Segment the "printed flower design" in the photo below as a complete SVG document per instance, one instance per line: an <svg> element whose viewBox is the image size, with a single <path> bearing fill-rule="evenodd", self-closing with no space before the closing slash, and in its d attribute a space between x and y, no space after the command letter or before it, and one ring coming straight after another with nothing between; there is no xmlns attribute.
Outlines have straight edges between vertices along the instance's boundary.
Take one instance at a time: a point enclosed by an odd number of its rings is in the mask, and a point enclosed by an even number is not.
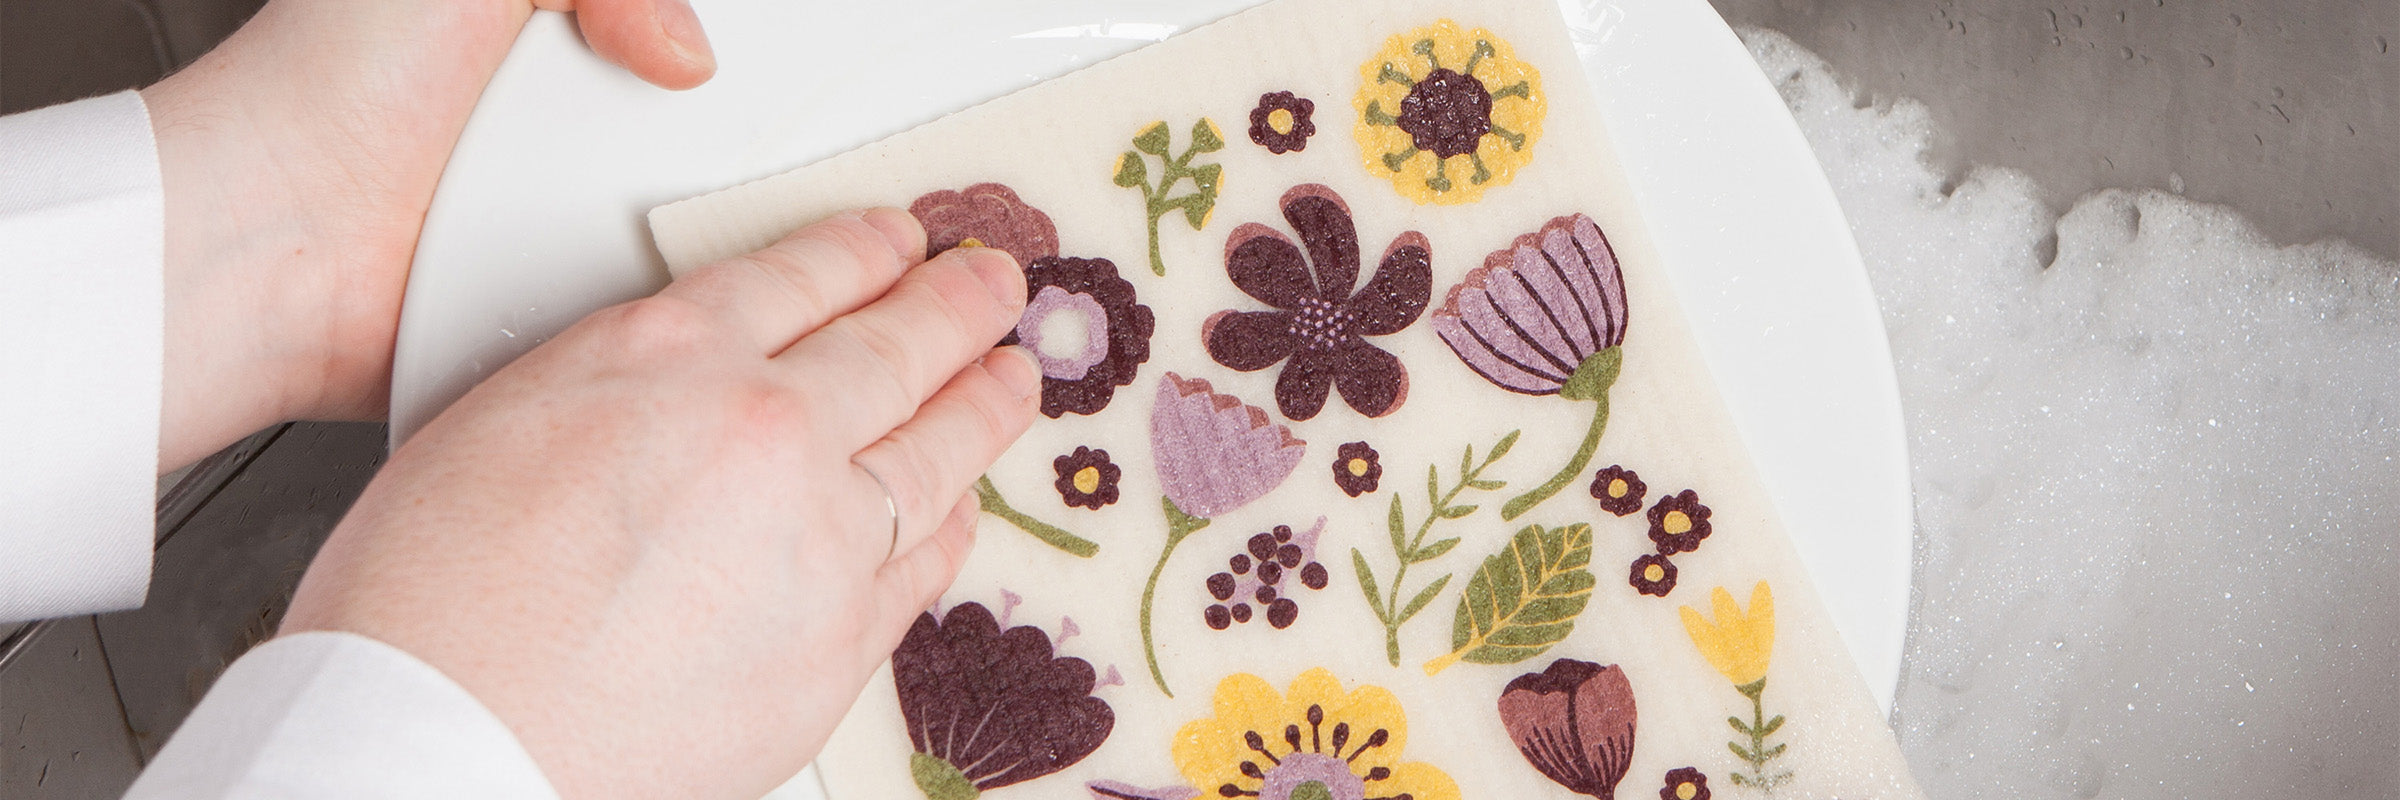
<svg viewBox="0 0 2400 800"><path fill-rule="evenodd" d="M1228 559L1228 571L1215 573L1206 579L1207 590L1216 603L1204 609L1204 620L1211 629L1224 630L1237 623L1247 623L1255 616L1252 604L1264 609L1267 622L1276 629L1285 629L1295 622L1299 611L1296 599L1287 593L1293 584L1283 580L1287 575L1298 574L1298 584L1312 590L1322 590L1330 580L1328 570L1314 558L1315 547L1327 521L1323 516L1308 530L1295 533L1289 525L1277 525L1272 531L1255 534L1246 542L1244 551Z"/></svg>
<svg viewBox="0 0 2400 800"><path fill-rule="evenodd" d="M1513 519L1553 495L1582 472L1595 451L1608 419L1608 391L1618 377L1627 322L1626 292L1618 263L1597 224L1584 214L1552 218L1537 231L1517 237L1510 247L1494 252L1447 293L1444 304L1430 315L1432 328L1466 365L1496 386L1526 395L1549 395L1596 404L1593 422L1569 465L1548 481L1503 505L1503 519Z"/></svg>
<svg viewBox="0 0 2400 800"><path fill-rule="evenodd" d="M1107 451L1078 446L1073 453L1057 457L1053 463L1057 478L1054 485L1066 505L1097 510L1103 506L1115 503L1119 497L1118 483L1122 469L1111 462Z"/></svg>
<svg viewBox="0 0 2400 800"><path fill-rule="evenodd" d="M1095 780L1085 786L1095 800L1194 800L1202 795L1198 790L1187 786L1177 786L1149 788L1112 780Z"/></svg>
<svg viewBox="0 0 2400 800"><path fill-rule="evenodd" d="M1298 97L1288 90L1261 94L1258 104L1250 114L1249 136L1252 141L1276 154L1304 150L1308 139L1316 130L1311 118L1315 104L1310 100Z"/></svg>
<svg viewBox="0 0 2400 800"><path fill-rule="evenodd" d="M1707 785L1707 776L1695 767L1682 767L1670 771L1665 775L1664 784L1659 793L1661 800L1710 800L1711 794Z"/></svg>
<svg viewBox="0 0 2400 800"><path fill-rule="evenodd" d="M1292 473L1306 452L1306 442L1293 437L1287 428L1271 423L1266 412L1233 396L1217 393L1206 380L1187 380L1170 371L1161 380L1150 423L1154 462L1165 493L1160 502L1167 529L1164 546L1142 594L1139 618L1145 654L1152 677L1162 692L1172 696L1157 658L1151 620L1155 589L1175 548L1191 534L1208 526L1212 518L1250 503L1276 488Z"/></svg>
<svg viewBox="0 0 2400 800"><path fill-rule="evenodd" d="M1351 497L1376 491L1383 471L1379 461L1379 453L1365 441L1342 444L1332 465L1333 476L1338 488Z"/></svg>
<svg viewBox="0 0 2400 800"><path fill-rule="evenodd" d="M1701 655L1753 705L1753 715L1747 722L1737 716L1728 718L1729 725L1749 740L1746 747L1741 741L1727 742L1729 750L1750 767L1750 773L1733 772L1729 777L1735 785L1759 788L1769 793L1792 777L1790 770L1769 772L1768 763L1784 753L1789 744L1767 745L1767 738L1785 727L1786 718L1780 714L1770 718L1764 712L1763 695L1767 687L1767 674L1775 636L1775 612L1769 583L1760 580L1752 590L1749 609L1745 612L1722 586L1711 591L1713 622L1688 605L1679 611L1689 637Z"/></svg>
<svg viewBox="0 0 2400 800"><path fill-rule="evenodd" d="M1629 579L1630 585L1642 594L1665 598L1672 590L1676 582L1677 569L1666 555L1653 553L1640 556L1632 562Z"/></svg>
<svg viewBox="0 0 2400 800"><path fill-rule="evenodd" d="M1118 387L1132 383L1140 364L1148 361L1155 320L1152 309L1136 302L1134 287L1119 275L1114 264L1107 259L1045 257L1030 262L1026 270L1029 301L1016 327L1000 341L1002 345L1022 344L1038 358L1043 373L1041 410L1047 417L1058 418L1067 413L1096 414L1108 405ZM1050 340L1061 328L1081 332L1078 341ZM1063 314L1073 319L1074 324L1053 326L1053 320Z"/></svg>
<svg viewBox="0 0 2400 800"><path fill-rule="evenodd" d="M1573 792L1599 798L1610 798L1627 771L1635 741L1637 716L1633 691L1621 668L1570 659L1557 659L1544 672L1523 674L1506 685L1499 701L1499 716L1521 754L1544 776Z"/></svg>
<svg viewBox="0 0 2400 800"><path fill-rule="evenodd" d="M1415 800L1458 800L1459 788L1445 772L1427 763L1401 761L1407 740L1406 715L1396 696L1371 684L1346 693L1330 670L1314 668L1300 674L1283 694L1258 676L1245 673L1232 675L1219 682L1213 700L1213 716L1186 724L1174 736L1171 753L1181 774L1205 794L1266 800L1360 800L1364 798L1411 798Z"/></svg>
<svg viewBox="0 0 2400 800"><path fill-rule="evenodd" d="M1060 254L1056 229L1049 216L1021 200L1010 187L997 183L985 182L972 185L963 190L941 190L922 195L910 204L909 211L926 228L928 257L959 246L982 246L1009 252L1022 266Z"/></svg>
<svg viewBox="0 0 2400 800"><path fill-rule="evenodd" d="M1618 465L1612 465L1597 472L1591 485L1591 495L1600 501L1602 508L1619 517L1627 516L1641 510L1647 487L1635 472Z"/></svg>
<svg viewBox="0 0 2400 800"><path fill-rule="evenodd" d="M1663 555L1695 551L1711 533L1710 510L1699 502L1696 492L1687 489L1673 495L1663 496L1648 512L1649 527L1647 536L1657 545L1659 553Z"/></svg>
<svg viewBox="0 0 2400 800"><path fill-rule="evenodd" d="M1221 311L1206 320L1201 336L1216 362L1239 371L1258 371L1288 360L1277 380L1276 401L1284 416L1295 421L1311 419L1321 410L1330 391L1338 387L1344 401L1364 416L1379 417L1399 408L1407 393L1407 373L1399 359L1364 338L1398 333L1419 318L1430 298L1430 249L1425 236L1413 230L1399 235L1385 251L1372 278L1353 294L1361 259L1357 235L1348 207L1333 190L1314 183L1290 188L1280 199L1284 217L1301 239L1300 245L1265 225L1246 222L1230 234L1224 259L1232 281L1248 295L1276 309L1268 311Z"/></svg>
<svg viewBox="0 0 2400 800"><path fill-rule="evenodd" d="M1108 703L1091 696L1096 681L1092 665L1080 658L1054 657L1052 639L1036 626L1003 627L983 605L970 602L953 607L938 624L931 613L921 614L892 656L892 669L902 712L912 743L911 775L929 800L971 800L983 791L1045 776L1077 763L1097 749L1113 730L1114 714ZM978 732L972 736L954 735L966 729Z"/></svg>
<svg viewBox="0 0 2400 800"><path fill-rule="evenodd" d="M1417 203L1458 204L1477 201L1488 188L1507 184L1532 159L1532 146L1540 139L1546 107L1539 71L1516 58L1510 44L1483 29L1466 30L1450 19L1391 37L1379 52L1360 66L1361 86L1353 101L1359 117L1353 127L1367 171L1387 178L1401 195Z"/></svg>

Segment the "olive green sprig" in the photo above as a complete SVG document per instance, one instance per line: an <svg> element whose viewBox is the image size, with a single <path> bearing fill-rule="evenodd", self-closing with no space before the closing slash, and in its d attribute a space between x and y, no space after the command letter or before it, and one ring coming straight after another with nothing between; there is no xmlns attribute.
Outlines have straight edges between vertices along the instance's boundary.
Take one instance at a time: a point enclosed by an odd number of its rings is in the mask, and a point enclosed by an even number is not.
<svg viewBox="0 0 2400 800"><path fill-rule="evenodd" d="M1512 449L1522 431L1511 431L1497 441L1479 464L1470 443L1463 452L1456 480L1446 492L1441 489L1437 466L1428 464L1427 513L1410 535L1399 493L1393 492L1387 520L1391 544L1399 563L1392 573L1388 598L1383 595L1368 561L1359 549L1352 548L1354 567L1363 594L1385 628L1387 659L1393 667L1399 664L1398 630L1439 594L1453 576L1445 574L1415 594L1404 606L1399 603L1408 567L1443 556L1459 544L1459 536L1425 543L1425 538L1436 520L1464 518L1478 510L1478 505L1452 505L1462 492L1470 488L1488 492L1506 487L1504 481L1482 478L1484 472Z"/></svg>
<svg viewBox="0 0 2400 800"><path fill-rule="evenodd" d="M1225 143L1216 125L1204 116L1192 126L1189 144L1179 156L1171 154L1171 134L1165 122L1156 122L1132 138L1134 149L1122 153L1113 182L1120 187L1141 189L1144 193L1151 268L1156 275L1166 275L1159 243L1159 220L1169 212L1180 208L1189 226L1196 231L1203 228L1210 216L1219 193L1222 169L1218 163L1192 165L1196 156L1221 150ZM1157 158L1162 164L1156 183L1152 183L1145 155ZM1189 178L1194 189L1187 193L1170 197L1177 184Z"/></svg>

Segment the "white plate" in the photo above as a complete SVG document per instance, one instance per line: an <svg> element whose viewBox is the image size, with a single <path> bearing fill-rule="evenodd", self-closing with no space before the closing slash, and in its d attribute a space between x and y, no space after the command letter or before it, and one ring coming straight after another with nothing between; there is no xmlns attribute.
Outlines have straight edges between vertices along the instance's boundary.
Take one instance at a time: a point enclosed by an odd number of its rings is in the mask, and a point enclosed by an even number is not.
<svg viewBox="0 0 2400 800"><path fill-rule="evenodd" d="M391 402L395 445L482 378L592 310L653 292L667 279L640 219L651 206L804 165L1250 6L1249 0L1046 0L1042 2L796 3L785 0L701 0L699 10L716 46L721 70L708 86L683 94L654 90L590 55L564 15L537 13L487 90L451 160L424 226L401 320ZM1874 298L1834 196L1781 101L1728 28L1704 1L1561 0L1644 213L1721 387L1833 615L1878 701L1889 709L1907 623L1912 516L1897 386Z"/></svg>

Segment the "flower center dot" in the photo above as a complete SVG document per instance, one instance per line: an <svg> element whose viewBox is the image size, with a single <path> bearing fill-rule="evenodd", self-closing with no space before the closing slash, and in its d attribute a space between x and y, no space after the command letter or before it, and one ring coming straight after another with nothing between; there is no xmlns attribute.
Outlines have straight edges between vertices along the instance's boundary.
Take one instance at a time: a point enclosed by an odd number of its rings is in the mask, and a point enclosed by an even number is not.
<svg viewBox="0 0 2400 800"><path fill-rule="evenodd" d="M1675 793L1680 800L1693 800L1697 795L1697 786L1692 782L1686 781L1678 783Z"/></svg>
<svg viewBox="0 0 2400 800"><path fill-rule="evenodd" d="M1628 484L1622 479L1612 479L1608 486L1608 492L1611 497L1620 498L1625 497L1629 488Z"/></svg>
<svg viewBox="0 0 2400 800"><path fill-rule="evenodd" d="M963 239L959 242L959 247L965 247L976 248L987 247L987 245L977 237L970 236Z"/></svg>
<svg viewBox="0 0 2400 800"><path fill-rule="evenodd" d="M1332 800L1333 795L1330 788L1321 781L1307 781L1296 787L1289 796L1290 800Z"/></svg>
<svg viewBox="0 0 2400 800"><path fill-rule="evenodd" d="M1329 349L1348 338L1346 328L1354 317L1349 311L1333 303L1313 297L1302 298L1290 324L1290 332L1304 340L1306 346L1316 349Z"/></svg>
<svg viewBox="0 0 2400 800"><path fill-rule="evenodd" d="M1294 115L1287 109L1278 108L1271 111L1267 120L1269 128L1274 132L1280 135L1288 135L1293 131L1295 123Z"/></svg>
<svg viewBox="0 0 2400 800"><path fill-rule="evenodd" d="M1671 535L1679 535L1689 532L1693 527L1691 520L1683 511L1671 511L1662 518L1662 530Z"/></svg>
<svg viewBox="0 0 2400 800"><path fill-rule="evenodd" d="M1364 477L1368 470L1369 466L1364 459L1357 458L1353 458L1348 460L1346 467L1349 473L1355 477Z"/></svg>
<svg viewBox="0 0 2400 800"><path fill-rule="evenodd" d="M1078 492L1085 494L1092 494L1098 489L1101 481L1100 473L1096 466L1086 466L1076 472L1073 477L1072 484Z"/></svg>
<svg viewBox="0 0 2400 800"><path fill-rule="evenodd" d="M1645 567L1644 574L1645 581L1655 582L1663 580L1664 576L1664 568L1658 564L1650 564Z"/></svg>

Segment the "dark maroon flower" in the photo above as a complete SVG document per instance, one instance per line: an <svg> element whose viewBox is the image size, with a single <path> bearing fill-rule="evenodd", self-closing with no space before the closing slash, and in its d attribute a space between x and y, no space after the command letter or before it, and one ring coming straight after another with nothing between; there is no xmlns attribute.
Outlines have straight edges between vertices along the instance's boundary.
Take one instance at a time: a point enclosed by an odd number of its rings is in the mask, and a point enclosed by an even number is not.
<svg viewBox="0 0 2400 800"><path fill-rule="evenodd" d="M1633 561L1630 569L1629 584L1641 594L1664 597L1670 593L1676 583L1677 569L1666 555L1653 553L1642 555Z"/></svg>
<svg viewBox="0 0 2400 800"><path fill-rule="evenodd" d="M1377 490L1383 470L1379 462L1379 453L1364 441L1347 443L1340 446L1332 468L1336 485L1349 496L1354 497Z"/></svg>
<svg viewBox="0 0 2400 800"><path fill-rule="evenodd" d="M1048 215L1022 201L1010 188L999 183L977 183L962 190L945 190L928 193L916 199L908 209L926 229L928 257L961 245L983 246L1008 252L1022 265L1059 254L1056 230Z"/></svg>
<svg viewBox="0 0 2400 800"><path fill-rule="evenodd" d="M1628 516L1641 510L1646 493L1646 486L1635 472L1618 465L1612 465L1597 472L1590 488L1591 496L1599 500L1602 508L1619 517Z"/></svg>
<svg viewBox="0 0 2400 800"><path fill-rule="evenodd" d="M1095 510L1119 500L1118 483L1122 470L1112 463L1107 451L1078 446L1074 452L1054 459L1056 478L1054 485L1066 505L1083 507Z"/></svg>
<svg viewBox="0 0 2400 800"><path fill-rule="evenodd" d="M1648 536L1656 545L1660 554L1666 555L1697 550L1712 531L1709 519L1711 513L1707 506L1700 503L1695 492L1688 489L1676 494L1663 496L1648 512L1649 527Z"/></svg>
<svg viewBox="0 0 2400 800"><path fill-rule="evenodd" d="M1346 403L1365 416L1378 417L1397 409L1405 401L1408 374L1399 359L1364 338L1398 333L1419 318L1430 298L1430 248L1423 234L1413 231L1400 234L1385 251L1372 278L1354 293L1360 261L1359 243L1349 210L1333 189L1308 183L1286 191L1280 206L1301 244L1258 222L1242 224L1229 237L1225 260L1230 277L1246 294L1275 308L1269 311L1222 311L1207 319L1201 335L1216 362L1239 371L1257 371L1288 360L1278 378L1276 394L1279 408L1289 420L1310 420L1321 410L1330 391L1337 387Z"/></svg>
<svg viewBox="0 0 2400 800"><path fill-rule="evenodd" d="M1045 257L1033 261L1027 266L1028 303L1016 327L1000 341L1002 345L1022 344L1039 359L1043 375L1041 413L1056 419L1067 413L1095 414L1107 406L1117 387L1129 384L1150 354L1149 341L1156 323L1151 308L1137 303L1133 286L1118 275L1115 265L1107 259ZM1054 327L1050 324L1060 315L1071 315L1078 324ZM1074 341L1055 340L1061 328L1079 332Z"/></svg>
<svg viewBox="0 0 2400 800"><path fill-rule="evenodd" d="M1223 630L1253 618L1255 607L1264 609L1268 623L1279 630L1294 624L1299 611L1294 584L1321 591L1330 581L1326 568L1314 559L1314 549L1327 521L1322 516L1309 530L1296 532L1288 525L1278 525L1271 531L1255 534L1245 542L1244 551L1229 558L1227 571L1213 574L1206 579L1206 588L1215 603L1204 609L1204 620L1212 629ZM1299 581L1285 580L1295 574Z"/></svg>
<svg viewBox="0 0 2400 800"><path fill-rule="evenodd" d="M1311 118L1314 106L1311 100L1298 97L1288 90L1262 94L1258 104L1250 114L1249 136L1253 142L1277 154L1304 150L1308 139L1316 131Z"/></svg>
<svg viewBox="0 0 2400 800"><path fill-rule="evenodd" d="M892 676L914 751L910 770L929 798L945 800L1041 777L1075 764L1097 749L1113 731L1114 715L1108 703L1092 696L1096 672L1083 658L1054 657L1052 639L1036 626L1019 626L1002 630L988 609L972 602L955 605L938 624L931 613L921 614L892 656ZM955 735L962 731L976 731L974 736Z"/></svg>
<svg viewBox="0 0 2400 800"><path fill-rule="evenodd" d="M1633 692L1621 668L1559 658L1543 672L1523 674L1509 683L1499 700L1499 716L1521 754L1542 774L1573 792L1598 798L1613 798L1614 790L1626 773L1635 742L1636 712Z"/></svg>
<svg viewBox="0 0 2400 800"><path fill-rule="evenodd" d="M1661 800L1710 800L1711 794L1707 786L1707 776L1695 767L1682 767L1670 771L1665 775L1664 784L1659 793Z"/></svg>

